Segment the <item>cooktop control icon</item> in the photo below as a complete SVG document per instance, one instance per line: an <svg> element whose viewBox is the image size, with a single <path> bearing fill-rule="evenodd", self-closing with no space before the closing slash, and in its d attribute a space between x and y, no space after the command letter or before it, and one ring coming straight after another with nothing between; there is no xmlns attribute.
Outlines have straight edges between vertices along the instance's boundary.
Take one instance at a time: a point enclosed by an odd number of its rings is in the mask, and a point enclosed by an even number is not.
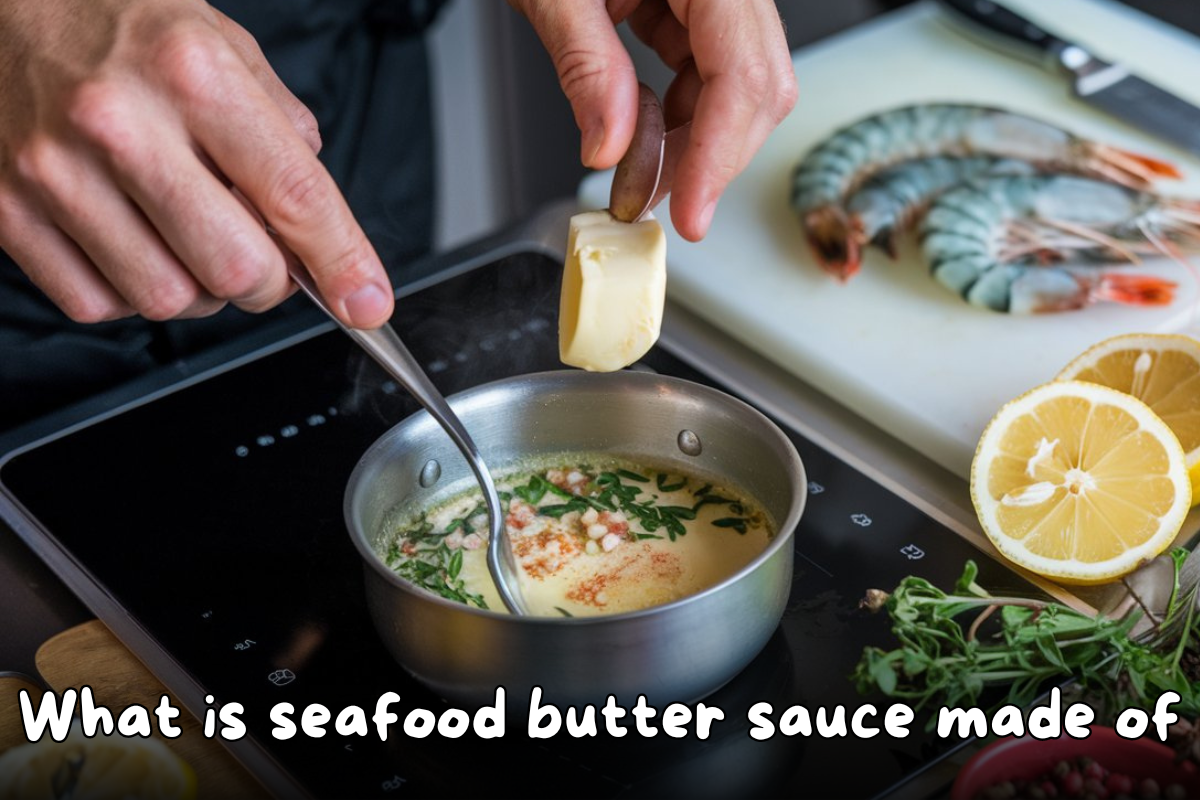
<svg viewBox="0 0 1200 800"><path fill-rule="evenodd" d="M284 686L289 684L296 679L296 675L290 670L285 668L271 672L268 676L268 680L276 686Z"/></svg>

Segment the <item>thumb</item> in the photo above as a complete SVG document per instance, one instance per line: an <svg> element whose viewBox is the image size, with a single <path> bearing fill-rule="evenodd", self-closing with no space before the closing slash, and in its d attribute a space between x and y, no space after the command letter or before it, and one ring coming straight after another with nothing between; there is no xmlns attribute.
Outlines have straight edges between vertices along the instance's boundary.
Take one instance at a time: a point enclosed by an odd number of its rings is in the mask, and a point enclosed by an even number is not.
<svg viewBox="0 0 1200 800"><path fill-rule="evenodd" d="M552 58L563 90L572 106L576 122L582 134L581 159L585 166L596 168L612 167L623 156L631 141L636 121L638 106L637 83L631 58L621 42L603 0L564 3L559 0L513 0L513 4L526 15Z"/></svg>

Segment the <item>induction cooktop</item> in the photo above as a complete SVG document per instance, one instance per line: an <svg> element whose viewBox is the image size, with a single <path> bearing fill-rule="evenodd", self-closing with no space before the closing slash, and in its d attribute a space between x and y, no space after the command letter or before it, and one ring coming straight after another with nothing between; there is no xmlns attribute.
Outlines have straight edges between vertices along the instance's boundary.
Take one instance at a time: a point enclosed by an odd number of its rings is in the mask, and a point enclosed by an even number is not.
<svg viewBox="0 0 1200 800"><path fill-rule="evenodd" d="M320 325L173 388L23 448L0 462L3 515L195 714L203 714L210 694L216 703L241 702L249 735L226 746L272 791L281 796L343 797L498 796L595 797L672 796L868 797L888 794L961 744L927 735L919 716L908 737L750 737L749 706L768 701L774 708L888 705L886 698L858 696L849 676L865 645L894 646L885 620L857 607L867 588L891 588L911 572L951 586L968 558L980 563L982 584L1009 592L1038 592L933 517L787 424L810 477L808 507L795 533L795 578L784 619L766 647L742 674L703 702L726 712L708 739L629 736L532 740L513 725L501 740L324 735L275 740L268 711L279 702L372 709L383 692L398 692L397 711L447 708L389 657L371 625L365 602L361 562L343 526L342 503L347 477L368 445L418 406L340 332ZM499 378L559 367L555 320L561 260L535 249L486 256L400 301L395 326L436 384L447 394ZM706 360L668 341L633 367L677 376L739 394Z"/></svg>

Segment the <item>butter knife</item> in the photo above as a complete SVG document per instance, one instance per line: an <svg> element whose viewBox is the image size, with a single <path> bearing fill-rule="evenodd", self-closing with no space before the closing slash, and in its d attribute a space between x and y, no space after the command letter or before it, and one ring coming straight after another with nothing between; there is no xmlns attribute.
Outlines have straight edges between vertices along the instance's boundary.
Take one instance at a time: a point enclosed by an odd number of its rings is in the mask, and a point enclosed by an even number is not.
<svg viewBox="0 0 1200 800"><path fill-rule="evenodd" d="M1200 108L1132 73L1124 66L1103 60L1083 47L1045 30L1027 18L992 0L940 0L1006 52L1031 57L1041 64L1068 77L1077 98L1183 148L1200 156Z"/></svg>
<svg viewBox="0 0 1200 800"><path fill-rule="evenodd" d="M1134 609L1140 609L1143 613L1132 631L1135 636L1145 634L1164 618L1172 598L1177 580L1179 596L1185 596L1200 583L1200 546L1190 552L1176 575L1172 556L1168 553L1155 558L1124 578L1097 604L1097 610L1112 618L1121 618ZM1200 595L1196 602L1200 606Z"/></svg>
<svg viewBox="0 0 1200 800"><path fill-rule="evenodd" d="M688 143L691 123L686 123L667 132L661 103L654 91L644 84L639 84L639 112L631 144L616 168L610 194L610 211L617 219L627 222L641 221L670 191L677 163Z"/></svg>

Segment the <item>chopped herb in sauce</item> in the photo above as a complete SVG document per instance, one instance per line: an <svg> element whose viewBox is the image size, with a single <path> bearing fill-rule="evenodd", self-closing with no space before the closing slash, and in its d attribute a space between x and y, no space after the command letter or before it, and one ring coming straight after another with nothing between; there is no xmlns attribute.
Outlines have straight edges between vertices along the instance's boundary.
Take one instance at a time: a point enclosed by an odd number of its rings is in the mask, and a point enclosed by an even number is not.
<svg viewBox="0 0 1200 800"><path fill-rule="evenodd" d="M583 465L539 471L506 481L500 493L507 531L517 559L535 589L559 581L562 593L544 604L545 614L568 616L601 612L615 604L621 611L636 575L655 586L641 592L651 600L635 608L665 602L704 587L691 585L702 578L711 583L723 575L709 576L715 570L735 570L759 553L771 536L763 514L748 509L743 501L716 493L711 483L690 491L688 476L616 466L606 469ZM398 528L387 539L385 562L400 576L440 596L480 608L489 608L485 594L494 593L484 557L489 529L486 511L476 492L453 499ZM679 550L678 540L689 534L689 522L719 537L722 530L762 534L762 544L738 545L736 559L713 555L703 559L684 555L703 543Z"/></svg>

